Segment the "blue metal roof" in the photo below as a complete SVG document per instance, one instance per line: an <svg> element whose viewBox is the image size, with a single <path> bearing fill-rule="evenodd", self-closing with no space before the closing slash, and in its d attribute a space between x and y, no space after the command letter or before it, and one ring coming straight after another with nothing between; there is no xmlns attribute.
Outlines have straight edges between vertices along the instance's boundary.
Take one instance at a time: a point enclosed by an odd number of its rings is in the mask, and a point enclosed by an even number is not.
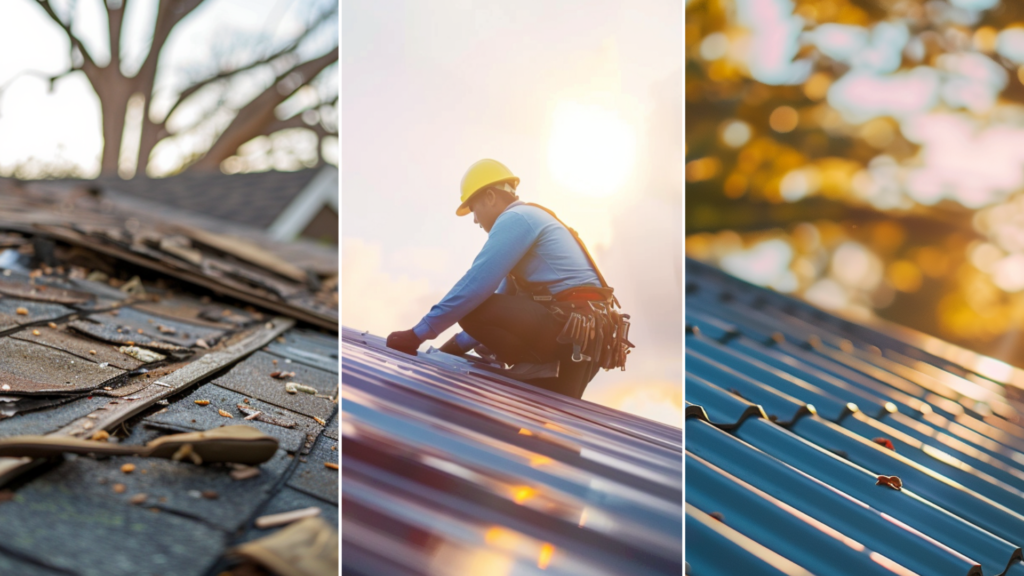
<svg viewBox="0 0 1024 576"><path fill-rule="evenodd" d="M505 378L476 363L433 350L411 356L386 348L382 338L344 328L342 332L342 517L343 573L352 575L583 574L677 575L682 573L682 430L585 401L569 398Z"/></svg>
<svg viewBox="0 0 1024 576"><path fill-rule="evenodd" d="M1021 545L1024 541L1024 423L1018 389L1006 384L1020 382L1023 373L946 343L898 327L861 325L834 317L801 302L746 283L700 263L687 260L686 321L686 561L693 576L742 573L819 574L1023 575ZM892 488L892 476L900 478L901 490Z"/></svg>

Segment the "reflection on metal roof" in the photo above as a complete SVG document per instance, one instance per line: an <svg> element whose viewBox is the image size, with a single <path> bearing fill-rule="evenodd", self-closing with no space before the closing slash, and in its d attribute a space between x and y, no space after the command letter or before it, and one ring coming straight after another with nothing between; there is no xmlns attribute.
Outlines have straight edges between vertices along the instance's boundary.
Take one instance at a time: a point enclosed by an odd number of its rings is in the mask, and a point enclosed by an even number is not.
<svg viewBox="0 0 1024 576"><path fill-rule="evenodd" d="M476 363L432 350L414 357L385 348L382 338L342 328L342 369L343 571L353 575L402 574L456 575L583 574L677 575L681 573L682 517L682 437L679 429L590 403L561 396L493 374Z"/></svg>
<svg viewBox="0 0 1024 576"><path fill-rule="evenodd" d="M921 335L894 328L884 331L844 321L795 300L746 283L688 259L686 325L686 465L687 563L693 576L733 573L819 574L1024 575L1021 546L1024 541L1024 426L1018 390L1005 384L1019 377L1008 369L1004 383L992 378L985 359Z"/></svg>

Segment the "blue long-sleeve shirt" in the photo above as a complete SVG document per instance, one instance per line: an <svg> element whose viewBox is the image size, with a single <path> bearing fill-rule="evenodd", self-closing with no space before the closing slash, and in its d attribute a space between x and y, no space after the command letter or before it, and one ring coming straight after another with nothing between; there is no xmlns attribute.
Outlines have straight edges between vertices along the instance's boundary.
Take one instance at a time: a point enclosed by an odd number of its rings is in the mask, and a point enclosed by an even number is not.
<svg viewBox="0 0 1024 576"><path fill-rule="evenodd" d="M420 339L433 339L460 320L494 293L511 293L513 288L507 285L506 278L510 272L517 278L527 282L544 284L552 294L570 288L587 285L600 286L600 281L586 256L567 228L542 209L516 201L509 205L496 220L489 233L488 239L468 271L439 303L433 306L426 316L412 329ZM464 351L470 349L479 343L463 332L456 335L456 341Z"/></svg>

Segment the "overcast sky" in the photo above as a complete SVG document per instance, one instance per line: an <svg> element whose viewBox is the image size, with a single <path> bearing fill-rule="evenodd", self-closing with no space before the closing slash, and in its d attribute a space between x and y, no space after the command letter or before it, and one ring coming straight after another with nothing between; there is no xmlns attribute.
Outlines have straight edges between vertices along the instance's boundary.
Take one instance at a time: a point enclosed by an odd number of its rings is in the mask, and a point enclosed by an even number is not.
<svg viewBox="0 0 1024 576"><path fill-rule="evenodd" d="M381 334L411 328L463 274L487 237L469 218L455 218L460 180L468 165L486 156L502 161L521 178L520 197L547 206L582 234L635 323L631 337L637 345L626 372L599 373L584 397L679 425L682 403L681 338L682 6L678 1L486 1L344 0L342 7L342 148L343 324ZM423 346L439 346L451 332Z"/></svg>

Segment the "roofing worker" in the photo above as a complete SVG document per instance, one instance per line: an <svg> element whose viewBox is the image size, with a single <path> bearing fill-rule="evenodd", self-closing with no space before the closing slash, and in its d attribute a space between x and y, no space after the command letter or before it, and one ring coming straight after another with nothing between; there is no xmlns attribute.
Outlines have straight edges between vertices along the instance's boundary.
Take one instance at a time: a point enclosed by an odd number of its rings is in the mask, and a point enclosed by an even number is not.
<svg viewBox="0 0 1024 576"><path fill-rule="evenodd" d="M391 333L386 346L414 355L421 342L434 338L457 322L463 330L441 346L440 351L460 355L474 349L482 355L513 366L505 373L510 377L579 399L599 368L624 368L625 358L632 345L628 341L629 316L617 313L618 304L579 237L546 208L520 201L515 191L520 181L505 165L487 158L470 166L461 182L461 203L456 212L457 217L473 213L474 219L490 236L468 271L413 329Z"/></svg>

